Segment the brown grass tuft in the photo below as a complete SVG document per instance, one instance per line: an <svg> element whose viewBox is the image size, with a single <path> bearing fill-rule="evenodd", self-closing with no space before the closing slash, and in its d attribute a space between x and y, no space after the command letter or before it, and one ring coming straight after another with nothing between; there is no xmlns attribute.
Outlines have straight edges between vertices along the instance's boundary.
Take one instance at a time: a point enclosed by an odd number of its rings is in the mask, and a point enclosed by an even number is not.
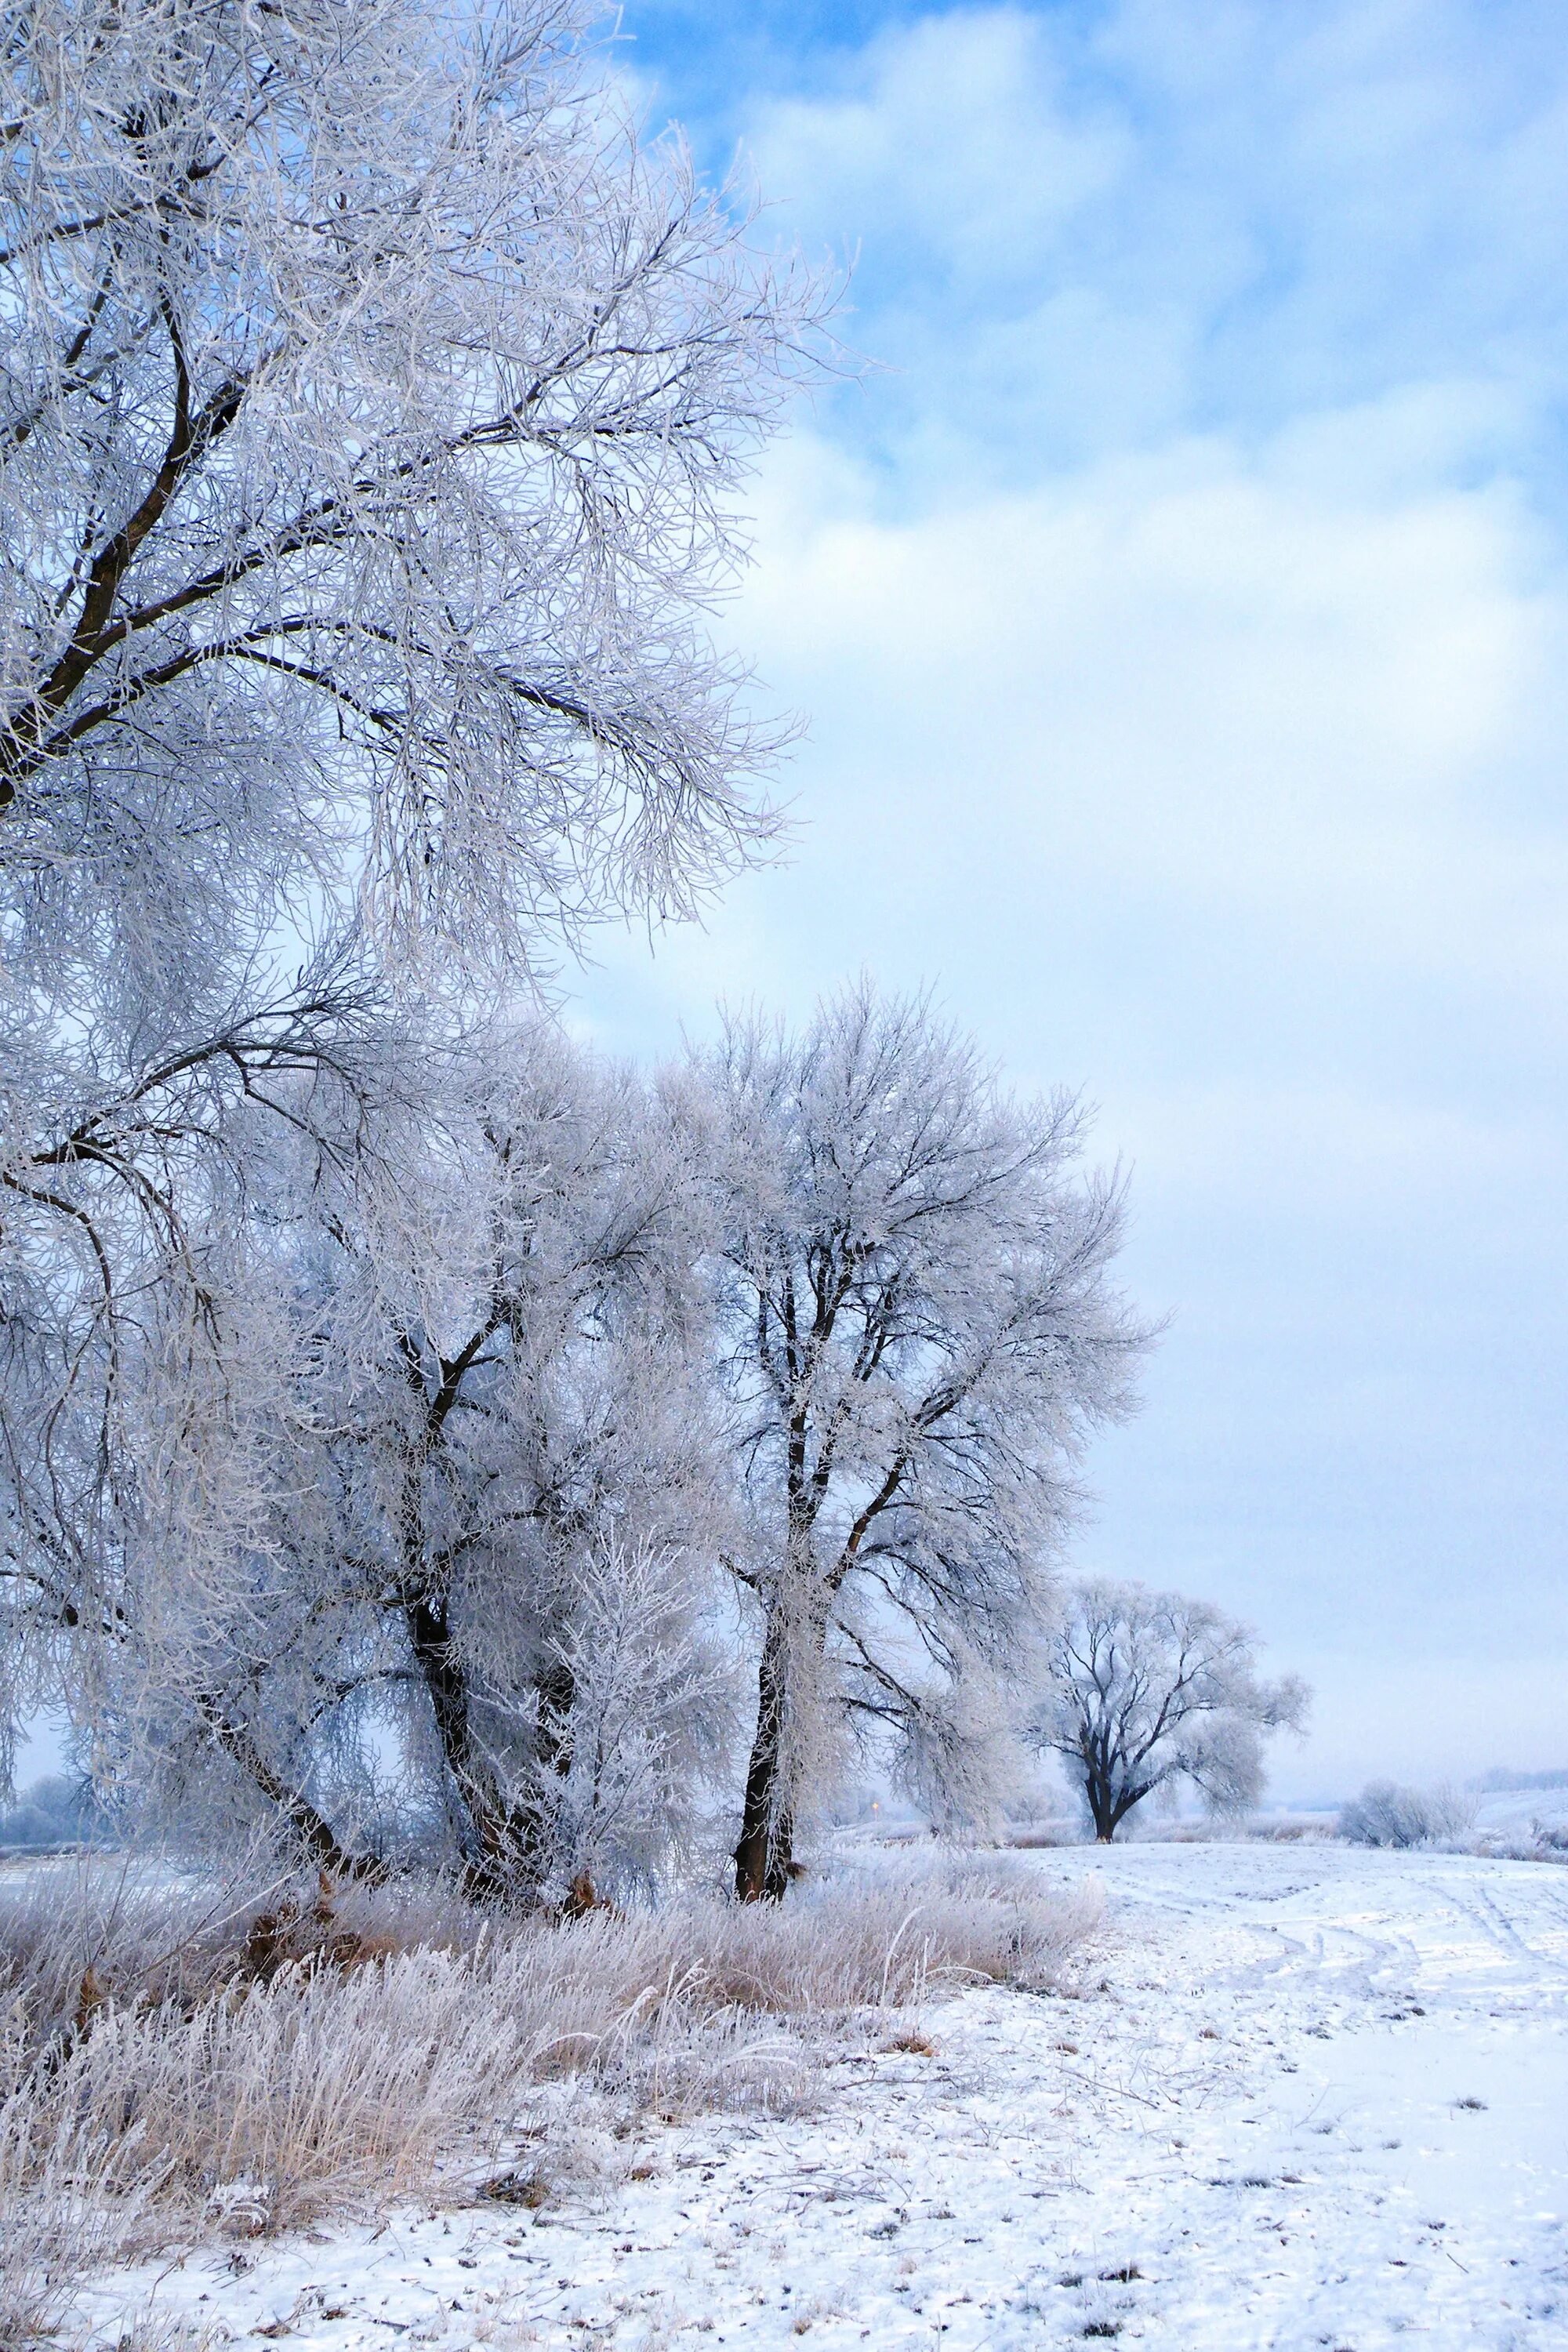
<svg viewBox="0 0 1568 2352"><path fill-rule="evenodd" d="M814 1879L776 1907L692 1899L625 1916L595 1902L575 1917L481 1916L440 1887L318 1889L237 1901L234 1889L99 1864L54 1866L0 1896L0 2231L8 2253L0 2348L42 2332L81 2265L141 2254L205 2231L253 2236L428 2184L444 2168L470 2181L490 2154L479 2194L542 2202L591 2115L623 2133L639 2114L678 2118L710 2107L789 2109L813 2097L824 2063L855 2042L872 2047L898 2012L971 1981L1049 1986L1087 1923L1084 1910L1015 1872L954 1868L860 1883ZM933 2045L908 2017L895 2027L895 2047L928 2055ZM539 2147L526 2161L495 2168L495 2155L525 2140Z"/></svg>

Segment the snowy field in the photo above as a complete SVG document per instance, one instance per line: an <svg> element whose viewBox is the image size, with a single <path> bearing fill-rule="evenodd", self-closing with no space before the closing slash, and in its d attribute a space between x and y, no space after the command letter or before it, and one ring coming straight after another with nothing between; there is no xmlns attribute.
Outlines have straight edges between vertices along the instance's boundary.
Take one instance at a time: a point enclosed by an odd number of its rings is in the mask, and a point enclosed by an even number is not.
<svg viewBox="0 0 1568 2352"><path fill-rule="evenodd" d="M1542 1832L1568 1832L1568 1788L1485 1792L1476 1799L1475 1828L1479 1833L1524 1838Z"/></svg>
<svg viewBox="0 0 1568 2352"><path fill-rule="evenodd" d="M1540 2352L1568 2347L1568 1867L1320 1846L1217 1843L1038 1853L1026 1862L1056 1884L1101 1877L1107 1913L1068 1998L986 1990L942 2003L920 2020L931 2044L843 2064L818 2112L795 2121L721 2120L651 2128L614 2186L532 2212L499 2206L398 2212L384 2226L234 2252L206 2252L94 2297L82 2315L114 2332L128 2304L305 2347L612 2345L638 2352L678 2344L931 2346L988 2352L1114 2339L1170 2352L1403 2346Z"/></svg>

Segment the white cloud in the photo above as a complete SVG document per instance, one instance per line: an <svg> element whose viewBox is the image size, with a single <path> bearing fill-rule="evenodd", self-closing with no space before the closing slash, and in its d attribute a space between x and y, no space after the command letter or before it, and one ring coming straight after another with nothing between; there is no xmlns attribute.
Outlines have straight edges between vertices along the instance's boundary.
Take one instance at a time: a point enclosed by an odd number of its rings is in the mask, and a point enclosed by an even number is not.
<svg viewBox="0 0 1568 2352"><path fill-rule="evenodd" d="M1113 927L1129 900L1188 924L1221 917L1267 928L1268 951L1331 950L1356 961L1561 990L1568 952L1559 913L1568 891L1568 835L1530 783L1556 771L1568 604L1541 562L1537 532L1505 488L1348 491L1301 444L1258 463L1215 440L1101 464L1047 487L898 524L878 520L831 453L818 485L797 445L762 516L763 562L741 611L741 633L772 677L815 712L811 826L830 837L873 809L886 812L872 891L889 886L941 925L964 889L985 892L999 870L1037 896L1016 909L1026 928L1046 902L1093 896Z"/></svg>
<svg viewBox="0 0 1568 2352"><path fill-rule="evenodd" d="M972 304L990 289L1014 286L1086 205L1112 192L1134 159L1134 135L1111 107L1075 101L1038 19L1022 10L994 9L934 16L877 41L858 64L852 89L834 98L765 103L752 120L751 141L769 197L792 205L809 228L841 242L847 222L857 235L914 249Z"/></svg>
<svg viewBox="0 0 1568 2352"><path fill-rule="evenodd" d="M1122 1L1105 9L954 9L881 37L840 68L837 87L812 100L758 100L745 125L764 186L806 238L862 249L863 341L907 372L902 394L885 400L886 422L928 496L976 469L1040 469L1173 429L1231 417L1260 421L1426 379L1483 377L1505 391L1514 432L1528 430L1568 347L1568 286L1563 268L1561 157L1568 142L1568 59L1555 12L1527 0L1311 0Z"/></svg>

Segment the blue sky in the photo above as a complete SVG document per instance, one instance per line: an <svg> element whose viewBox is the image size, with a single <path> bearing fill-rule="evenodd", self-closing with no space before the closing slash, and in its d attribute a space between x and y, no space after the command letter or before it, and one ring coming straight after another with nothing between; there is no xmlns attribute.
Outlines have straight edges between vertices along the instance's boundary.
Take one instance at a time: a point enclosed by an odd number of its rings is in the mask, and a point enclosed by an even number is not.
<svg viewBox="0 0 1568 2352"><path fill-rule="evenodd" d="M1131 1285L1172 1322L1137 1422L1097 1450L1082 1562L1194 1589L1241 1608L1320 1692L1312 1740L1278 1760L1282 1792L1337 1791L1366 1776L1568 1764L1568 1576L1564 1576L1568 905L1568 26L1555 0L1110 0L1110 5L936 10L629 0L619 60L655 122L679 117L711 169L741 148L769 204L765 234L856 260L846 335L872 366L802 415L755 484L755 567L719 625L810 728L785 780L800 831L788 866L735 887L701 929L605 940L577 1012L612 1046L652 1053L709 1023L715 996L759 994L795 1011L863 966L894 987L927 982L1018 1081L1079 1084L1099 1106L1100 1147L1134 1167Z"/></svg>

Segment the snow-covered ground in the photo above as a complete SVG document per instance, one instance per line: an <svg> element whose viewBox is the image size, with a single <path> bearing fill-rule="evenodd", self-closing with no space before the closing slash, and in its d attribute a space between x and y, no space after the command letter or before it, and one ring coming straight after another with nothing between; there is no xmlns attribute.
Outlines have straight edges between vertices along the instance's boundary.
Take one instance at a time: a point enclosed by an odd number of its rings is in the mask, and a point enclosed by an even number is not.
<svg viewBox="0 0 1568 2352"><path fill-rule="evenodd" d="M1074 1998L986 1990L945 2002L921 2021L933 2046L845 2063L821 2111L801 2120L652 2126L631 2159L641 2177L536 2213L490 2206L397 2214L384 2226L268 2247L238 2275L220 2252L195 2254L159 2284L156 2306L323 2352L408 2343L577 2346L921 2346L993 2352L1110 2339L1173 2352L1423 2346L1489 2352L1560 2352L1568 2343L1568 1867L1312 1845L1216 1843L1031 1853L1024 1864L1065 1885L1098 1872L1109 1900ZM105 2325L126 2284L94 2302Z"/></svg>
<svg viewBox="0 0 1568 2352"><path fill-rule="evenodd" d="M1523 1839L1538 1832L1568 1830L1568 1788L1484 1792L1475 1799L1475 1827L1480 1832Z"/></svg>

